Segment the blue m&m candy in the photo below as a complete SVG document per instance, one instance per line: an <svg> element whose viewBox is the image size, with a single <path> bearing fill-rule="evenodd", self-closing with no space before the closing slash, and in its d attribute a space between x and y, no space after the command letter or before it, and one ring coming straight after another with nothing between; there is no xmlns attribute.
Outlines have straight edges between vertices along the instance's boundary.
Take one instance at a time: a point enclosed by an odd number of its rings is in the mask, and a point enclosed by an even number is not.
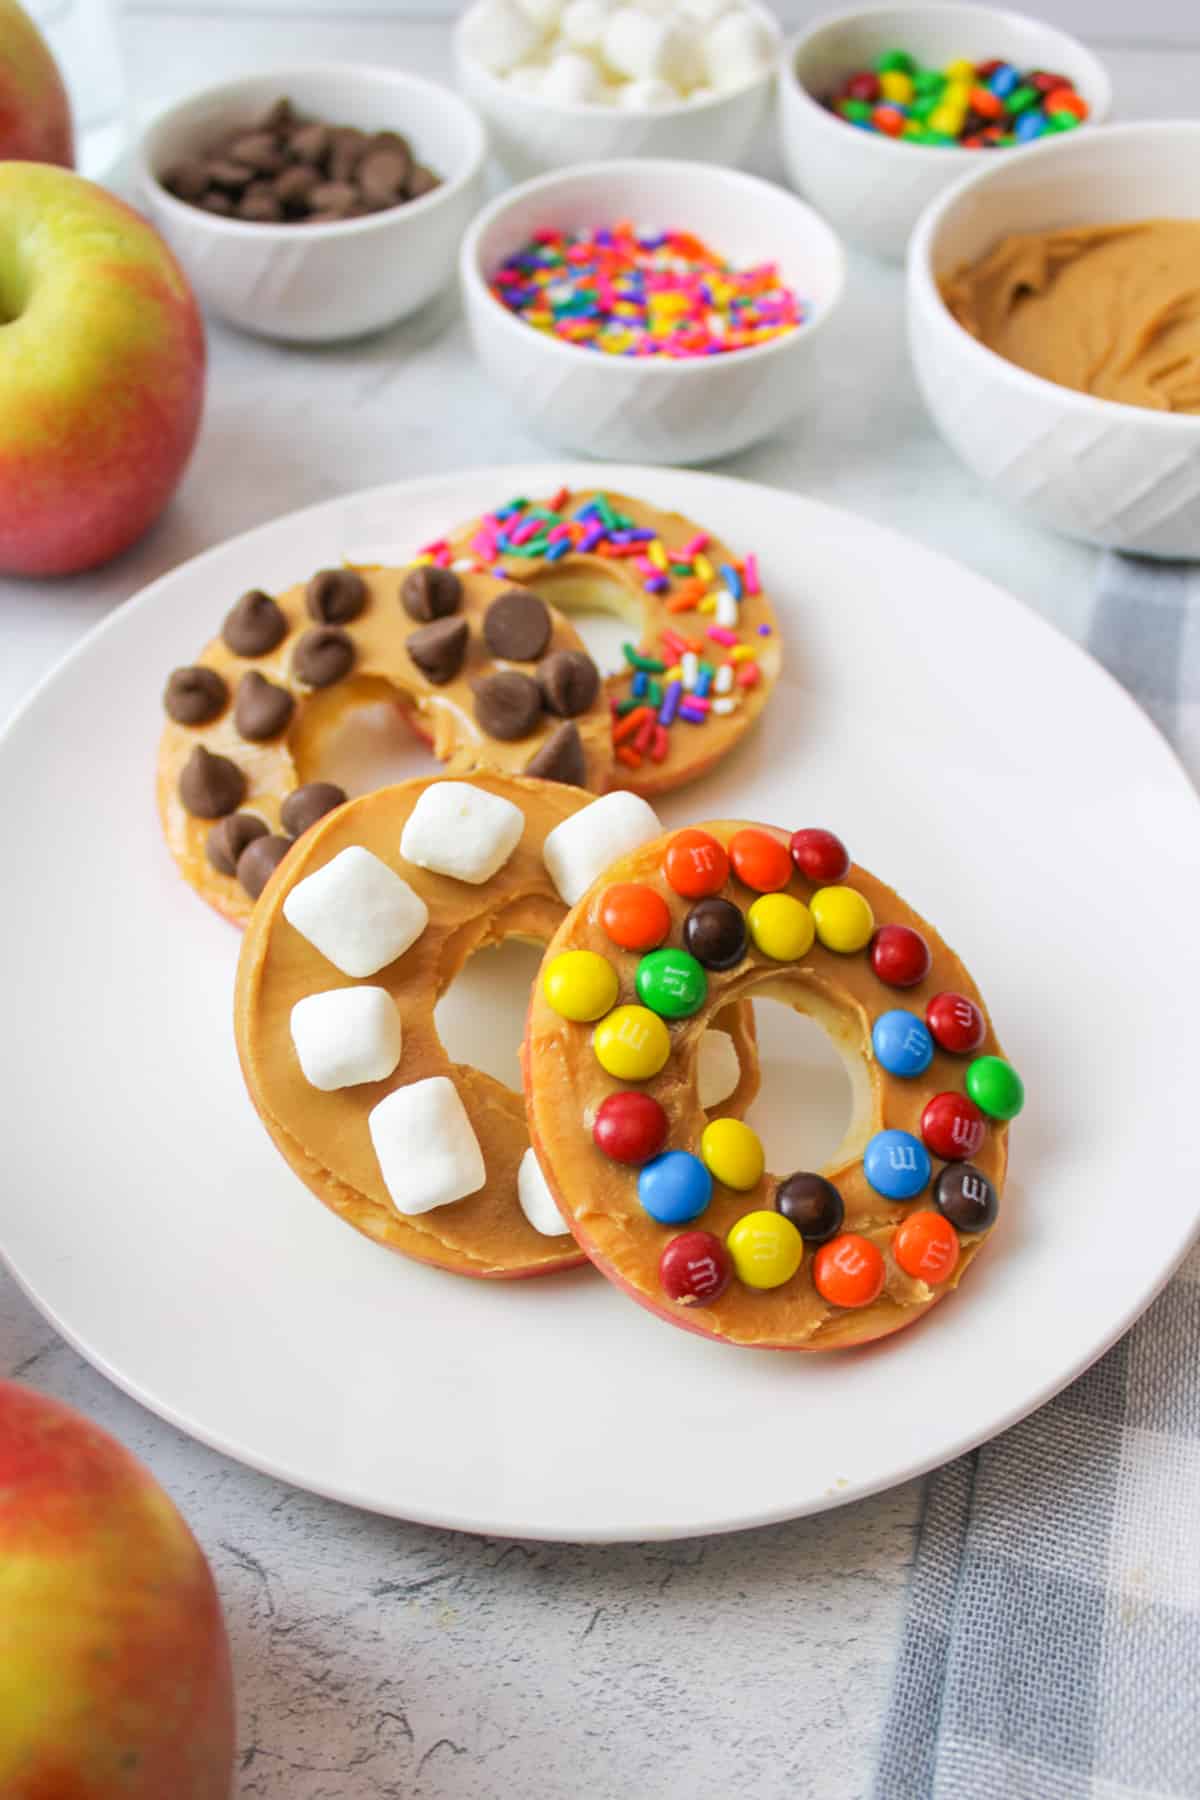
<svg viewBox="0 0 1200 1800"><path fill-rule="evenodd" d="M923 1073L930 1065L935 1051L932 1036L924 1020L904 1009L892 1009L878 1017L872 1029L872 1044L876 1059L887 1072L902 1078L913 1078Z"/></svg>
<svg viewBox="0 0 1200 1800"><path fill-rule="evenodd" d="M699 1158L686 1151L672 1150L660 1154L642 1168L638 1180L638 1197L645 1211L654 1219L665 1224L685 1223L701 1215L711 1202L713 1184L711 1174Z"/></svg>
<svg viewBox="0 0 1200 1800"><path fill-rule="evenodd" d="M871 1187L886 1198L898 1201L908 1200L921 1193L930 1181L932 1169L929 1153L919 1139L906 1131L889 1129L877 1133L867 1144L863 1159L864 1172Z"/></svg>

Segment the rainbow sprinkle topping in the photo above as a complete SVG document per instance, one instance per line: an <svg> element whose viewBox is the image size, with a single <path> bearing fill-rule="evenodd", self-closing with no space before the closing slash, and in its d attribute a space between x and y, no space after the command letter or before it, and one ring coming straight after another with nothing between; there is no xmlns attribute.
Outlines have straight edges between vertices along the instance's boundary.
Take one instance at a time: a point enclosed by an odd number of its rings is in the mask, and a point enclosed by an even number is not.
<svg viewBox="0 0 1200 1800"><path fill-rule="evenodd" d="M495 298L524 322L563 341L611 355L684 359L721 354L761 344L798 328L807 316L803 301L783 283L774 262L739 271L694 235L680 231L636 232L628 221L607 228L569 233L544 230L502 264L490 286Z"/></svg>

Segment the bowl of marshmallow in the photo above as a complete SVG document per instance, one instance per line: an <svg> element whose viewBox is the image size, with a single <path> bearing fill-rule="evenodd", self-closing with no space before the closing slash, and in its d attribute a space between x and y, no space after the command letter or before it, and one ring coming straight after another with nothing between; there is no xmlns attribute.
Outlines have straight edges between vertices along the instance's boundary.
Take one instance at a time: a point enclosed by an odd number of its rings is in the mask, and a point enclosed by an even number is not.
<svg viewBox="0 0 1200 1800"><path fill-rule="evenodd" d="M456 26L455 55L460 88L485 119L493 149L511 176L518 179L555 168L614 157L646 156L736 164L745 156L769 106L781 50L781 32L772 14L754 0L639 0L633 5L612 0L476 0Z"/></svg>

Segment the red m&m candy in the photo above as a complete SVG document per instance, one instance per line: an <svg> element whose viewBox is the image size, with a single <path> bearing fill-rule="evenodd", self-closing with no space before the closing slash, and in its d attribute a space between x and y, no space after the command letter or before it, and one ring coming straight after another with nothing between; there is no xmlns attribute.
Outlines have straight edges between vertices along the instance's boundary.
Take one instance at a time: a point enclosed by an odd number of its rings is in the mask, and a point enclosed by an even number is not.
<svg viewBox="0 0 1200 1800"><path fill-rule="evenodd" d="M604 893L600 905L600 921L611 940L622 947L634 951L648 951L656 948L664 942L670 931L671 919L670 909L662 895L643 883L616 883Z"/></svg>
<svg viewBox="0 0 1200 1800"><path fill-rule="evenodd" d="M980 1048L986 1035L986 1022L978 1006L965 995L947 991L933 996L926 1009L926 1021L932 1036L940 1048L954 1054L968 1054Z"/></svg>
<svg viewBox="0 0 1200 1800"><path fill-rule="evenodd" d="M729 859L724 847L708 833L690 828L677 832L668 845L664 858L663 871L670 886L685 898L698 898L719 892L729 877Z"/></svg>
<svg viewBox="0 0 1200 1800"><path fill-rule="evenodd" d="M775 892L787 886L792 874L792 863L788 848L766 832L751 828L745 828L735 833L728 846L728 852L735 874L744 885L760 893Z"/></svg>
<svg viewBox="0 0 1200 1800"><path fill-rule="evenodd" d="M965 1094L947 1091L937 1095L927 1103L921 1117L921 1136L927 1148L935 1155L947 1161L966 1161L979 1150L986 1136L986 1121L979 1107Z"/></svg>
<svg viewBox="0 0 1200 1800"><path fill-rule="evenodd" d="M912 1214L901 1223L894 1236L892 1250L896 1263L905 1273L932 1286L938 1285L952 1273L959 1259L959 1242L953 1226L939 1212L921 1211Z"/></svg>
<svg viewBox="0 0 1200 1800"><path fill-rule="evenodd" d="M728 1285L732 1274L732 1264L729 1252L718 1237L707 1231L697 1230L679 1234L667 1244L660 1259L659 1277L662 1288L669 1297L686 1305L705 1305L718 1298Z"/></svg>
<svg viewBox="0 0 1200 1800"><path fill-rule="evenodd" d="M807 879L819 885L837 884L843 881L851 868L851 859L842 841L829 831L818 828L804 828L793 833L790 842L790 853L797 870Z"/></svg>
<svg viewBox="0 0 1200 1800"><path fill-rule="evenodd" d="M931 964L931 953L924 937L914 929L901 925L884 925L875 932L870 945L870 958L875 975L887 985L904 989L916 985L928 974Z"/></svg>
<svg viewBox="0 0 1200 1800"><path fill-rule="evenodd" d="M608 1096L597 1109L593 1125L593 1137L598 1148L612 1160L639 1166L657 1156L668 1136L669 1124L665 1109L651 1096L634 1091L621 1091Z"/></svg>

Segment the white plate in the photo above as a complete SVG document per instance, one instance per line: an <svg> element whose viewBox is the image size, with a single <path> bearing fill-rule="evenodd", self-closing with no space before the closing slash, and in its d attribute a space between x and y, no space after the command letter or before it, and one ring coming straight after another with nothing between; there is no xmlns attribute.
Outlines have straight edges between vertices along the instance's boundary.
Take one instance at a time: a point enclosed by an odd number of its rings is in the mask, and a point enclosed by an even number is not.
<svg viewBox="0 0 1200 1800"><path fill-rule="evenodd" d="M1197 1165L1200 807L1182 771L1146 719L1100 669L1011 597L955 565L864 521L789 495L704 474L552 465L437 479L322 504L247 534L166 576L102 626L37 692L0 743L7 878L0 893L1 1088L7 1115L0 1234L18 1279L55 1326L111 1379L199 1439L296 1484L376 1510L476 1531L562 1539L646 1538L729 1529L822 1509L923 1471L1019 1419L1078 1373L1132 1322L1184 1252L1194 1224ZM404 552L475 509L601 476L612 486L680 507L758 555L790 629L788 674L757 735L704 783L663 805L670 823L719 815L832 826L966 956L1027 1085L1001 1227L962 1289L919 1326L871 1350L812 1358L730 1350L669 1329L591 1274L512 1286L461 1281L384 1254L325 1213L283 1164L256 1122L238 1074L228 1018L237 938L180 883L159 839L152 796L161 685L169 667L192 658L240 590L282 585L345 553ZM776 1078L772 1136L788 1102Z"/></svg>

